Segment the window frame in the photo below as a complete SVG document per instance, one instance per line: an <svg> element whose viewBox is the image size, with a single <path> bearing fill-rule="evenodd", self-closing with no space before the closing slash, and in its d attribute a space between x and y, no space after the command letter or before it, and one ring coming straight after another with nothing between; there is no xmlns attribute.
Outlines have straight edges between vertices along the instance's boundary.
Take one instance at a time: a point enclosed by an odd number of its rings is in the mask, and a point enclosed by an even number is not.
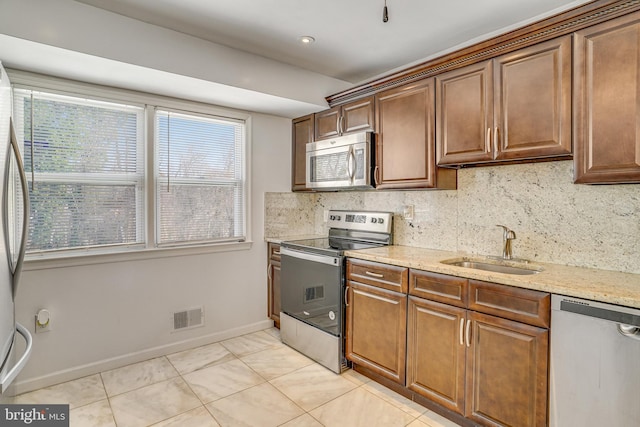
<svg viewBox="0 0 640 427"><path fill-rule="evenodd" d="M73 97L85 97L93 100L141 106L145 109L143 113L145 178L144 188L145 196L143 219L146 239L144 245L123 246L87 249L76 249L27 254L25 258L24 271L70 266L97 264L111 262L139 260L207 253L247 250L252 247L251 218L251 162L252 116L247 112L184 99L75 81L18 70L7 69L13 87ZM157 246L156 157L154 130L156 109L171 110L188 114L220 117L244 122L244 188L245 196L244 216L245 240L226 242L203 242L166 246Z"/></svg>
<svg viewBox="0 0 640 427"><path fill-rule="evenodd" d="M154 239L156 247L168 247L191 246L201 244L212 244L230 242L239 242L247 240L246 224L247 206L247 182L246 178L247 174L246 160L247 152L246 136L247 130L245 121L230 117L216 116L198 112L167 108L156 106L153 110L152 114L153 118L154 131L156 126L157 114L159 112L175 113L184 117L192 117L210 120L222 120L227 119L231 122L243 123L244 127L243 132L244 144L242 156L243 156L240 173L242 176L239 181L242 186L242 193L245 195L242 201L242 209L240 213L244 234L243 238L233 237L226 239L216 239L211 241L207 240L188 242L175 241L161 242L159 237L161 225L160 222L159 201L157 197L164 180L159 178L160 172L160 162L154 162L154 188L156 200L155 207L155 235ZM201 180L194 178L171 178L171 182L175 185L194 184ZM221 178L217 184L221 186L236 187L233 183L238 181L234 179L227 179ZM160 148L157 136L154 132L153 138L154 142L154 156L158 157ZM206 185L215 185L210 182Z"/></svg>

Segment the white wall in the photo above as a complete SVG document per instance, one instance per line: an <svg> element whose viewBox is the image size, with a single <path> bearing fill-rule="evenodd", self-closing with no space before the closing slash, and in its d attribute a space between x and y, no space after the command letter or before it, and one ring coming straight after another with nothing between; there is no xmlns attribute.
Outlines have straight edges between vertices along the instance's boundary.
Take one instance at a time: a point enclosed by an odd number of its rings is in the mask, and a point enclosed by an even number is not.
<svg viewBox="0 0 640 427"><path fill-rule="evenodd" d="M253 246L248 250L39 270L25 271L17 300L17 320L34 333L34 316L38 309L47 308L52 314L51 332L34 334L34 350L30 362L18 378L17 389L21 392L152 357L268 327L266 298L266 245L264 241L264 195L266 191L287 191L290 186L290 120L273 116L254 114L252 118L251 222ZM170 334L173 312L204 305L206 323L204 327Z"/></svg>

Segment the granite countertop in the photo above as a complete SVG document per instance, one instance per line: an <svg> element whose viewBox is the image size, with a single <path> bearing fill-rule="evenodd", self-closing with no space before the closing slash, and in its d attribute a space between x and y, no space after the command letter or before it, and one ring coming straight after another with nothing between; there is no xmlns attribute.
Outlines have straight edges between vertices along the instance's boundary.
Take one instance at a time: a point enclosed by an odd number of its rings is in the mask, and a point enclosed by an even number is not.
<svg viewBox="0 0 640 427"><path fill-rule="evenodd" d="M540 267L544 270L532 275L516 275L493 272L442 264L443 260L466 257L477 259L483 257L470 254L396 245L369 249L346 251L345 255L349 257L457 276L570 296L631 307L640 308L640 274L625 273L605 270L532 262L528 265L534 267Z"/></svg>
<svg viewBox="0 0 640 427"><path fill-rule="evenodd" d="M324 238L328 237L325 235L318 235L310 234L308 235L301 235L283 236L279 236L265 237L265 242L280 244L284 241L297 240L307 239Z"/></svg>

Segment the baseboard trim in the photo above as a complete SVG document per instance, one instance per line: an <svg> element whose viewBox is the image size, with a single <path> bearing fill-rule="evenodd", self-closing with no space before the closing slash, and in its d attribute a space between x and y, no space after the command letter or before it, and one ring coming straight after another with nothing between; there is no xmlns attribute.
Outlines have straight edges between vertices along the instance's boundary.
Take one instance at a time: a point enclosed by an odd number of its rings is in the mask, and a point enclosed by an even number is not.
<svg viewBox="0 0 640 427"><path fill-rule="evenodd" d="M273 320L267 319L262 321L203 336L151 348L110 358L71 368L54 372L40 377L30 378L15 382L15 393L20 394L31 391L106 371L153 358L162 356L217 342L266 329L273 326Z"/></svg>

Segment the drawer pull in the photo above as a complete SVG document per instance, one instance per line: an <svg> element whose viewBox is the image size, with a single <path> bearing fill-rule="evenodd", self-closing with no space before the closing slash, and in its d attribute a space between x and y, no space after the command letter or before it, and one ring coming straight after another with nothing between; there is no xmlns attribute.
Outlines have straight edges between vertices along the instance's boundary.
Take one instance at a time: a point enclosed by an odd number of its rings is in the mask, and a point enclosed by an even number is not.
<svg viewBox="0 0 640 427"><path fill-rule="evenodd" d="M274 250L273 253L275 255L281 255L281 252L278 250Z"/></svg>
<svg viewBox="0 0 640 427"><path fill-rule="evenodd" d="M385 276L382 274L374 273L369 271L365 271L365 274L376 278L382 278Z"/></svg>

